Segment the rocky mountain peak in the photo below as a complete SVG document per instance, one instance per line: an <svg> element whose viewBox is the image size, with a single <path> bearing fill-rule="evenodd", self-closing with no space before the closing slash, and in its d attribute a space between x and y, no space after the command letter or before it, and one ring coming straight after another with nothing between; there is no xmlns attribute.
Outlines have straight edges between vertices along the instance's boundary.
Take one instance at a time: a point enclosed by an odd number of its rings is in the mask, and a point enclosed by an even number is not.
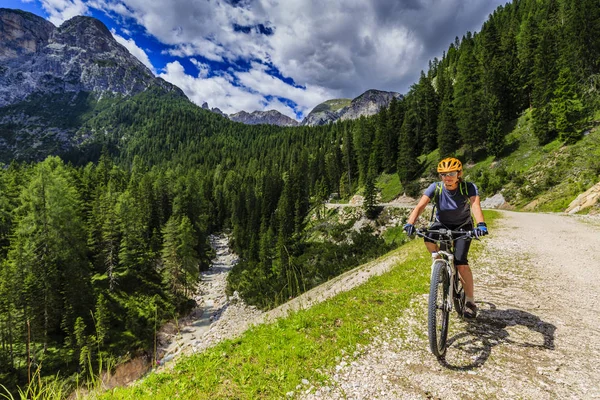
<svg viewBox="0 0 600 400"><path fill-rule="evenodd" d="M362 116L370 116L378 113L382 108L388 107L393 98L402 99L402 94L395 92L390 92L371 89L353 99L337 99L329 100L316 106L302 121L302 125L307 125L311 126L320 125L325 125L340 120L357 119Z"/></svg>
<svg viewBox="0 0 600 400"><path fill-rule="evenodd" d="M18 10L0 8L0 61L25 55L35 53L47 44L50 37L57 28L51 23L36 15Z"/></svg>
<svg viewBox="0 0 600 400"><path fill-rule="evenodd" d="M154 77L153 73L124 47L117 42L104 24L95 18L78 16L67 21L57 28L49 22L33 14L18 10L0 9L0 85L0 107L16 103L24 100L33 93L93 92L100 95L106 93L126 95L133 95L146 90L152 86L158 86L165 90L184 95L181 90L159 78Z"/></svg>
<svg viewBox="0 0 600 400"><path fill-rule="evenodd" d="M351 104L344 111L340 116L340 120L356 119L362 116L370 116L378 113L383 107L388 107L393 98L402 99L402 94L395 92L390 92L371 89L363 93L363 94L352 100Z"/></svg>
<svg viewBox="0 0 600 400"><path fill-rule="evenodd" d="M302 125L314 126L317 125L325 125L338 119L341 111L351 104L351 99L333 99L324 102L316 106L302 121Z"/></svg>
<svg viewBox="0 0 600 400"><path fill-rule="evenodd" d="M113 46L117 44L107 27L100 21L92 17L80 16L76 16L66 21L56 30L52 41L59 43L67 43L71 46L93 51L96 52L106 52L111 51Z"/></svg>
<svg viewBox="0 0 600 400"><path fill-rule="evenodd" d="M275 110L269 110L267 111L255 111L251 113L244 111L229 115L229 118L233 121L251 125L260 124L268 124L282 126L296 126L300 124L297 121Z"/></svg>

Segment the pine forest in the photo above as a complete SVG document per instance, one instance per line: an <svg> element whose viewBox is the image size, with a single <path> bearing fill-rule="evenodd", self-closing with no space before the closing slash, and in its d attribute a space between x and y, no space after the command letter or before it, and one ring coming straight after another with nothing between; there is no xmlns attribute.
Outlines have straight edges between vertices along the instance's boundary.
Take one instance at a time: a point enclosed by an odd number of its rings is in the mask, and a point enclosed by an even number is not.
<svg viewBox="0 0 600 400"><path fill-rule="evenodd" d="M241 257L228 279L230 294L237 290L245 301L262 309L270 309L364 262L390 251L392 246L368 229L357 232L328 232L324 240L316 240L306 233L307 218L336 192L342 200L363 192L367 208L374 209L374 183L381 174L397 174L404 193L416 197L435 177L435 170L424 159L454 155L466 162L507 155L511 150L505 139L519 116L528 111L539 147L556 140L566 144L577 143L594 122L594 115L600 108L600 6L593 0L516 0L496 10L477 33L457 37L439 59L434 59L405 95L375 116L314 127L283 127L235 123L199 107L183 97L156 89L128 98L85 100L95 108L77 121L83 142L77 151L59 152L41 161L22 156L8 160L0 172L0 381L11 390L27 383L29 369L43 364L42 375L88 373L98 358L109 359L131 353L152 351L156 327L187 312L193 305L190 299L200 272L207 269L213 256L208 236L223 231L231 233L233 250ZM493 194L510 176L481 174L472 178L484 194Z"/></svg>

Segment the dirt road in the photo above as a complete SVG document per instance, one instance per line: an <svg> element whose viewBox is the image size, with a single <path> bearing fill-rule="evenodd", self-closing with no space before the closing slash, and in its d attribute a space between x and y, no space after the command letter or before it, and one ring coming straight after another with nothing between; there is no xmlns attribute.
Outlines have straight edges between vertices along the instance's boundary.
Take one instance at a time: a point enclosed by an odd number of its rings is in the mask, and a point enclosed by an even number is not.
<svg viewBox="0 0 600 400"><path fill-rule="evenodd" d="M463 322L452 316L449 337L450 346L445 361L439 362L428 350L426 326L426 295L415 300L410 310L396 321L390 321L371 344L346 357L330 373L331 381L328 385L314 388L302 397L309 399L431 399L494 398L545 399L591 399L600 397L600 221L589 218L562 215L503 212L504 218L486 240L483 254L472 261L476 287L476 297L480 310L477 322ZM309 384L301 390L305 392L313 385Z"/></svg>

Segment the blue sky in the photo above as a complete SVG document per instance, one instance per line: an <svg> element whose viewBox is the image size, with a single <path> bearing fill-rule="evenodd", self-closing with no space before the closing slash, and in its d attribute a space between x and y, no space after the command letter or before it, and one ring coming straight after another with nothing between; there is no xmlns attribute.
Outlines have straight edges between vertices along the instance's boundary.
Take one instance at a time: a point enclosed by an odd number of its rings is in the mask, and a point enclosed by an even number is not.
<svg viewBox="0 0 600 400"><path fill-rule="evenodd" d="M2 7L23 9L44 17L57 26L77 14L96 17L106 24L115 38L159 76L181 88L191 100L200 105L205 102L229 114L243 110L248 111L275 109L299 121L322 101L337 98L354 98L370 88L405 93L418 79L421 70L426 70L429 60L440 56L456 36L462 36L467 30L478 31L491 12L506 0L80 0L2 0Z"/></svg>

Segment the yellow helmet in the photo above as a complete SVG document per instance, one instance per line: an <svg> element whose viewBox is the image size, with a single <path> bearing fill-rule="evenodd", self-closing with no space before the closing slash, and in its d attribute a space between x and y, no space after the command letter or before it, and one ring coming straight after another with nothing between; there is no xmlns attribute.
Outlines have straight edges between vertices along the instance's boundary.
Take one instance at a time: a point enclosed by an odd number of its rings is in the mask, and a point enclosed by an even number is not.
<svg viewBox="0 0 600 400"><path fill-rule="evenodd" d="M456 158L450 157L449 157L440 161L437 167L437 171L438 173L442 173L456 171L461 171L462 169L462 165L461 161Z"/></svg>

